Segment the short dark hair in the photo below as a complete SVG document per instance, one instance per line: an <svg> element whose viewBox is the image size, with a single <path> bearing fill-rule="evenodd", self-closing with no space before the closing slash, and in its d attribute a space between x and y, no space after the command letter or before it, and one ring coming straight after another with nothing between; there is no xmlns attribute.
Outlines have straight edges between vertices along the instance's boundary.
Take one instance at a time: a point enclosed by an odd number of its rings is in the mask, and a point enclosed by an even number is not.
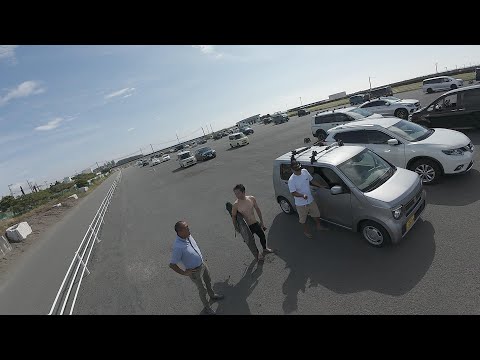
<svg viewBox="0 0 480 360"><path fill-rule="evenodd" d="M238 190L239 190L243 193L245 193L245 188L243 184L237 184L233 189L233 191Z"/></svg>
<svg viewBox="0 0 480 360"><path fill-rule="evenodd" d="M181 220L182 221L177 221L175 224L174 229L177 234L178 234L179 231L184 227L185 221Z"/></svg>

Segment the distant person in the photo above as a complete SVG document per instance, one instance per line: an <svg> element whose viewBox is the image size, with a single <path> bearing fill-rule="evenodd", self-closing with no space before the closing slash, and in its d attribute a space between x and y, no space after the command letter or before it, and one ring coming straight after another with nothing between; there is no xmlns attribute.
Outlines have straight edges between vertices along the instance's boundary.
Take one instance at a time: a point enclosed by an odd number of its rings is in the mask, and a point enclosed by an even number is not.
<svg viewBox="0 0 480 360"><path fill-rule="evenodd" d="M251 232L259 237L263 252L258 252L258 261L263 261L266 254L274 252L269 248L267 246L266 239L264 231L267 229L264 224L262 214L259 208L255 196L245 196L245 187L241 184L237 184L233 190L237 199L233 205L232 214L232 221L236 227L236 217L238 212L243 216L249 227ZM257 221L254 210L257 212L260 222ZM256 249L255 243L250 245Z"/></svg>
<svg viewBox="0 0 480 360"><path fill-rule="evenodd" d="M196 242L190 233L188 225L185 221L178 221L174 226L177 236L173 246L172 257L170 263L170 268L181 275L188 276L194 282L198 289L201 300L204 306L204 310L206 314L215 314L208 301L206 295L208 293L211 300L221 300L225 296L214 293L211 284L211 279L209 270L203 259L203 256ZM182 270L178 265L180 262L186 269Z"/></svg>
<svg viewBox="0 0 480 360"><path fill-rule="evenodd" d="M310 183L315 186L320 187L324 187L324 185L314 180L312 176L306 169L302 169L301 164L294 160L291 163L291 167L293 172L288 181L288 186L290 191L294 197L295 203L299 217L299 221L303 226L304 233L307 238L313 238L306 223L307 217L309 215L315 220L316 224L317 230L327 230L320 223L320 212L311 192Z"/></svg>

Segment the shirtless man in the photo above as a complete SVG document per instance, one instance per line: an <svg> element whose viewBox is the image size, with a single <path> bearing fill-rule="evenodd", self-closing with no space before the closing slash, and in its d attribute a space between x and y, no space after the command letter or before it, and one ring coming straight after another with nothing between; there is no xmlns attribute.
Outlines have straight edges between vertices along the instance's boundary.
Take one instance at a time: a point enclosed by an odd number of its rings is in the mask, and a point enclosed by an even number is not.
<svg viewBox="0 0 480 360"><path fill-rule="evenodd" d="M254 196L245 196L245 187L241 184L237 184L233 190L237 199L233 205L232 214L232 220L235 227L236 225L236 216L238 211L244 218L248 225L252 234L256 234L259 238L263 249L263 253L258 252L258 261L262 261L265 254L274 252L269 248L267 247L265 233L266 228L264 225L262 215ZM260 220L260 224L256 219L254 212L255 209ZM255 244L252 245L256 248Z"/></svg>

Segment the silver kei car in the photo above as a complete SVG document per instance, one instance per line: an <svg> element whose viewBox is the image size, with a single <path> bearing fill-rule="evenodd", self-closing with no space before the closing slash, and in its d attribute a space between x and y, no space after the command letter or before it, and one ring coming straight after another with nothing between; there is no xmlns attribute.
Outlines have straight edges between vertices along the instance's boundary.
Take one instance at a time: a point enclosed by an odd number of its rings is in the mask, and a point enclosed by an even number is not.
<svg viewBox="0 0 480 360"><path fill-rule="evenodd" d="M292 173L290 166L292 157L308 169L314 178L325 185L323 189L311 185L312 193L320 210L322 220L362 234L369 244L379 248L388 243L397 243L409 232L426 207L426 194L419 176L415 172L396 167L372 151L362 146L344 146L340 143L335 143L328 146L317 146L301 148L285 154L273 161L273 182L276 199L284 213L292 214L296 211L293 195L289 192L288 180Z"/></svg>

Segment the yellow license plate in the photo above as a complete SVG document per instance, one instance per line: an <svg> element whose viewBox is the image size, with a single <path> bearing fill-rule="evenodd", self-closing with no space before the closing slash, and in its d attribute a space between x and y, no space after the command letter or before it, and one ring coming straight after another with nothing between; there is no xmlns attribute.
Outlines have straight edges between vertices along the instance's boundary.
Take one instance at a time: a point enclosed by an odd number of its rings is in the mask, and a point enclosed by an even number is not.
<svg viewBox="0 0 480 360"><path fill-rule="evenodd" d="M406 231L408 231L413 225L415 221L415 216L413 215L407 220L406 227Z"/></svg>

